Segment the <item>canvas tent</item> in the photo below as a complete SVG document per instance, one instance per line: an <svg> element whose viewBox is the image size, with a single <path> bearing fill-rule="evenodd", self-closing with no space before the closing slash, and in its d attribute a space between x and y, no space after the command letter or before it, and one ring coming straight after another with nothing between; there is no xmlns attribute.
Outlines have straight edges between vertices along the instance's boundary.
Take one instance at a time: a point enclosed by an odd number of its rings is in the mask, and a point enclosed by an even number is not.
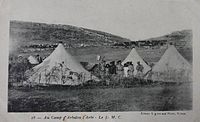
<svg viewBox="0 0 200 122"><path fill-rule="evenodd" d="M38 60L34 57L30 55L28 58L28 61L32 64L39 64Z"/></svg>
<svg viewBox="0 0 200 122"><path fill-rule="evenodd" d="M84 69L79 62L77 62L73 56L72 56L67 52L62 44L59 44L55 50L40 64L34 67L33 68L33 72L28 81L32 83L43 84L50 84L69 85L77 85L81 84L86 81L91 80L98 80L95 76L91 75L91 73Z"/></svg>
<svg viewBox="0 0 200 122"><path fill-rule="evenodd" d="M123 64L127 63L125 62L130 62L131 61L133 63L134 67L134 75L138 74L137 73L136 69L137 63L139 60L140 64L142 64L144 68L143 73L145 74L150 70L151 70L150 66L146 64L142 58L140 57L135 48L134 47L126 58L122 63Z"/></svg>
<svg viewBox="0 0 200 122"><path fill-rule="evenodd" d="M161 58L155 65L152 69L152 71L148 77L146 78L149 79L150 79L154 81L174 82L181 82L188 81L192 81L192 67L190 63L185 59L184 58L177 50L173 45L170 45Z"/></svg>

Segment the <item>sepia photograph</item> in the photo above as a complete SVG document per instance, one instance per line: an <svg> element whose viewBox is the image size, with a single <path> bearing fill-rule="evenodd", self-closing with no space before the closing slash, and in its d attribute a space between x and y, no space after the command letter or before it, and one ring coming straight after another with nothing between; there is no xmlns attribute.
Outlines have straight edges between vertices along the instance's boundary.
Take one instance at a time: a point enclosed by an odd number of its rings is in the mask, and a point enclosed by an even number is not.
<svg viewBox="0 0 200 122"><path fill-rule="evenodd" d="M60 1L54 0L37 1L31 0L12 0L12 7L11 16L9 22L9 48L8 71L8 98L7 111L10 112L123 112L146 111L189 111L193 110L193 32L190 19L188 19L188 11L181 2L153 1L127 0L97 0L64 0Z"/></svg>

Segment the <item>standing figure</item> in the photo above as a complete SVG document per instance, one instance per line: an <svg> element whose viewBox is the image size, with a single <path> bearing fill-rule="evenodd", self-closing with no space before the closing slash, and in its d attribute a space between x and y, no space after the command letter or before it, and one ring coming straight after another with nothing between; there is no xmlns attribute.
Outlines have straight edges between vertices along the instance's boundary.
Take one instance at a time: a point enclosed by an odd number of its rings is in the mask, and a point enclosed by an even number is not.
<svg viewBox="0 0 200 122"><path fill-rule="evenodd" d="M105 75L108 76L109 74L110 65L108 64L106 64L105 69Z"/></svg>
<svg viewBox="0 0 200 122"><path fill-rule="evenodd" d="M138 60L136 68L137 72L136 76L140 79L143 77L143 72L144 68L142 64L141 65L139 61Z"/></svg>
<svg viewBox="0 0 200 122"><path fill-rule="evenodd" d="M99 64L99 76L100 74L101 78L104 78L106 73L106 70L105 72L106 69L105 70L106 65L106 63L103 59Z"/></svg>
<svg viewBox="0 0 200 122"><path fill-rule="evenodd" d="M132 77L134 76L134 66L132 62L130 62L128 66L128 75Z"/></svg>
<svg viewBox="0 0 200 122"><path fill-rule="evenodd" d="M110 61L110 65L109 72L111 75L115 75L116 73L116 68L115 61L112 61L111 63Z"/></svg>
<svg viewBox="0 0 200 122"><path fill-rule="evenodd" d="M120 78L123 77L123 68L124 68L122 64L121 65L121 60L119 60L118 62L117 60L116 71L117 75L118 74Z"/></svg>
<svg viewBox="0 0 200 122"><path fill-rule="evenodd" d="M36 57L39 63L42 63L43 60L42 57L41 58L39 54L38 53Z"/></svg>
<svg viewBox="0 0 200 122"><path fill-rule="evenodd" d="M111 68L112 70L111 65L107 64L106 65L105 69L106 73L106 78L105 76L106 85L109 85L111 80L110 76L111 76L110 72L111 74Z"/></svg>
<svg viewBox="0 0 200 122"><path fill-rule="evenodd" d="M124 77L128 77L128 64L127 61L124 65Z"/></svg>

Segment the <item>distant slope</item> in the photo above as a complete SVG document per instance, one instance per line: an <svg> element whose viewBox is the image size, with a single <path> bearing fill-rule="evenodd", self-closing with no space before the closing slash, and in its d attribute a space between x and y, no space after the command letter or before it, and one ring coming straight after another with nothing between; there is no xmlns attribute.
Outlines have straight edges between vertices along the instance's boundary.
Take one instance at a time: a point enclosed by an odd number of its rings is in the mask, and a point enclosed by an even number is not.
<svg viewBox="0 0 200 122"><path fill-rule="evenodd" d="M179 31L175 31L169 34L167 34L163 36L151 38L142 41L157 41L161 43L162 43L163 39L164 40L175 45L180 54L192 64L193 58L192 43L192 39L193 35L192 34L192 30L183 30ZM151 62L157 62L164 53L167 47L158 51L159 50L153 49L152 51L144 50L140 51L140 53L146 61Z"/></svg>
<svg viewBox="0 0 200 122"><path fill-rule="evenodd" d="M68 45L70 44L74 46L82 44L88 45L90 47L68 48L69 53L76 57L80 61L91 62L96 63L96 55L105 56L106 60L119 60L117 59L123 60L128 54L133 46L141 42L142 44L145 40L147 42L153 40L159 42L156 46L164 40L166 41L173 42L177 45L182 48L177 48L180 53L190 62L192 62L193 55L192 54L192 30L175 31L169 34L163 35L165 36L156 37L138 41L131 41L128 39L104 32L88 29L68 25L52 24L38 23L15 21L10 21L10 40L12 45L11 49L10 54L17 55L26 55L26 56L39 54L44 57L48 56L54 49L56 47L40 48L33 48L29 45L52 44L59 43L57 42L61 41ZM148 62L157 62L164 53L165 49L153 48L148 49L141 47L137 47L138 53ZM130 42L127 47L131 48L124 48L124 45L116 47L112 44L119 43L124 42Z"/></svg>
<svg viewBox="0 0 200 122"><path fill-rule="evenodd" d="M192 30L182 30L180 31L175 31L169 34L163 36L151 38L149 39L145 39L148 40L152 40L156 41L167 40L169 42L173 43L175 46L185 48L192 48Z"/></svg>
<svg viewBox="0 0 200 122"><path fill-rule="evenodd" d="M90 46L94 46L111 45L117 42L131 41L128 39L108 33L94 30L77 27L69 25L54 24L36 23L30 22L14 21L10 21L10 41L15 42L21 45L35 44L39 44L48 43L48 44L55 43L62 41L67 44L73 45L76 44L85 44Z"/></svg>

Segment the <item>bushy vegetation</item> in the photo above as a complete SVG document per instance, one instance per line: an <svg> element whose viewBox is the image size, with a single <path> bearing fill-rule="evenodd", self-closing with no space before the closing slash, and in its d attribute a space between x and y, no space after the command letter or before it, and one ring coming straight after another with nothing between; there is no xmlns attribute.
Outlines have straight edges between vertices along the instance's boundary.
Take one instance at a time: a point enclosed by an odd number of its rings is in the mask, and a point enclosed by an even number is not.
<svg viewBox="0 0 200 122"><path fill-rule="evenodd" d="M88 81L85 83L83 85L84 88L127 88L139 86L157 85L161 84L161 82L153 82L150 80L139 79L135 77L129 77L125 78L127 77L120 78L117 76L108 76L106 77L100 81Z"/></svg>
<svg viewBox="0 0 200 122"><path fill-rule="evenodd" d="M9 86L16 85L18 86L19 85L24 81L26 81L28 77L26 76L25 72L34 66L32 65L31 65L27 59L22 57L23 56L18 56L20 57L12 57L8 60L10 60L9 65L9 78L8 76L9 80L8 79L9 83Z"/></svg>

